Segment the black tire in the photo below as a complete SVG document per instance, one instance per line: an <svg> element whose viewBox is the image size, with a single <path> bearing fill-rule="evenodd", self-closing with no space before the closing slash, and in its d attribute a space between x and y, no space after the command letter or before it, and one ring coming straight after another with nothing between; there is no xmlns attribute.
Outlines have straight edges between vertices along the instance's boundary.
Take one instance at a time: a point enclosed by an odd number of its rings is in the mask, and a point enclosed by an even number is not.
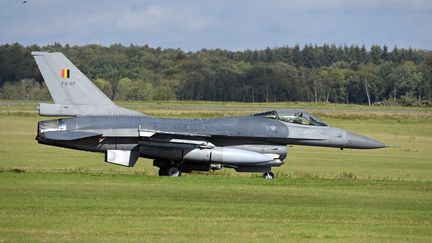
<svg viewBox="0 0 432 243"><path fill-rule="evenodd" d="M173 167L168 168L167 173L168 176L173 177L177 177L181 176L182 173L181 172L178 168L173 166Z"/></svg>
<svg viewBox="0 0 432 243"><path fill-rule="evenodd" d="M263 178L265 179L269 179L270 180L275 178L275 175L271 172L266 172L264 173L263 174Z"/></svg>

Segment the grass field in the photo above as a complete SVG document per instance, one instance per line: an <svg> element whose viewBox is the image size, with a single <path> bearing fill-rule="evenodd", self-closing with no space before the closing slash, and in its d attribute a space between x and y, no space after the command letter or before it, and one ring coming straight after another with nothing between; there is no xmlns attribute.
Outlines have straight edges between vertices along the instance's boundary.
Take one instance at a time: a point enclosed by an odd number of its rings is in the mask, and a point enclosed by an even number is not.
<svg viewBox="0 0 432 243"><path fill-rule="evenodd" d="M186 175L180 178L160 178L149 160L141 159L134 168L117 167L103 162L103 155L39 145L34 139L37 120L47 119L36 116L35 109L36 103L17 103L2 101L0 108L0 241L188 241L310 241L314 240L333 241L409 241L430 242L432 232L432 108L374 107L346 105L296 103L282 103L260 104L197 102L134 103L130 102L120 104L152 115L166 117L209 117L246 114L267 110L271 107L282 108L303 108L318 114L329 124L375 138L393 147L380 150L344 150L295 146L289 149L289 156L284 166L276 169L277 179L272 181L261 180L260 174L236 173L231 170L201 174Z"/></svg>

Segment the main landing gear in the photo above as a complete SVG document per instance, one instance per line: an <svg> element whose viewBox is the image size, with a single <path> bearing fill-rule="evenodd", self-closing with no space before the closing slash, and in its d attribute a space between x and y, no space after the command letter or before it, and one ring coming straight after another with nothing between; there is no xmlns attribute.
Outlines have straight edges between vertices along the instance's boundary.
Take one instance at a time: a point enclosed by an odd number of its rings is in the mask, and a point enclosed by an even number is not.
<svg viewBox="0 0 432 243"><path fill-rule="evenodd" d="M165 160L154 160L152 165L159 167L158 175L161 176L178 177L182 175L182 172L188 173L192 171L208 171L212 169L221 169L223 166L216 167L211 165L205 164L192 164L182 163L177 161ZM275 178L275 174L271 172L271 167L245 167L241 168L235 168L239 172L263 172L263 178L271 180Z"/></svg>
<svg viewBox="0 0 432 243"><path fill-rule="evenodd" d="M160 168L158 174L159 176L163 176L178 177L182 175L182 173L177 167L173 166L171 167L166 168L164 167Z"/></svg>
<svg viewBox="0 0 432 243"><path fill-rule="evenodd" d="M163 176L178 177L182 175L182 173L177 167L173 166L172 167L164 168L160 168L158 174L159 176Z"/></svg>
<svg viewBox="0 0 432 243"><path fill-rule="evenodd" d="M178 177L182 175L182 173L173 161L159 160L154 160L154 166L158 166L160 168L158 174L159 176L163 176Z"/></svg>
<svg viewBox="0 0 432 243"><path fill-rule="evenodd" d="M267 172L263 173L263 178L266 179L274 179L275 177L275 175L271 172Z"/></svg>

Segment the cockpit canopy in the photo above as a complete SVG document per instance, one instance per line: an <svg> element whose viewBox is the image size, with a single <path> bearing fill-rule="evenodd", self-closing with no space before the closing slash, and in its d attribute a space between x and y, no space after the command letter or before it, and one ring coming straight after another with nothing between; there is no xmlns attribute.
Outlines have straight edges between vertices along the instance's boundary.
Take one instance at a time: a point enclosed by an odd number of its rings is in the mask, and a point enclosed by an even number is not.
<svg viewBox="0 0 432 243"><path fill-rule="evenodd" d="M328 126L327 124L310 114L301 110L291 109L288 109L284 110L277 110L269 111L261 113L253 114L253 116L263 116L267 118L280 120L280 121L298 124L304 125L315 126Z"/></svg>

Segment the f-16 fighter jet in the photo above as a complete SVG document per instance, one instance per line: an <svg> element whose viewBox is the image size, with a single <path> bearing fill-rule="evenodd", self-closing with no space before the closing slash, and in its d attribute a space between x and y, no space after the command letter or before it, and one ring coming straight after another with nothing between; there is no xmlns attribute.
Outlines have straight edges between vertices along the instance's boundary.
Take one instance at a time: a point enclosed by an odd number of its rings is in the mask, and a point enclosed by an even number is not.
<svg viewBox="0 0 432 243"><path fill-rule="evenodd" d="M264 178L273 179L272 168L283 165L288 152L288 145L299 145L359 149L371 149L384 148L385 144L370 138L330 126L312 115L299 110L275 110L247 116L227 117L212 119L184 119L158 118L120 107L115 104L88 79L84 74L61 53L33 52L32 53L55 104L40 103L38 107L40 116L53 116L64 117L59 119L38 122L36 141L43 144L80 150L104 153L106 162L122 166L133 167L139 157L153 159L153 165L159 167L159 175L175 177L194 171L219 170L223 168L232 168L239 172L261 172Z"/></svg>

